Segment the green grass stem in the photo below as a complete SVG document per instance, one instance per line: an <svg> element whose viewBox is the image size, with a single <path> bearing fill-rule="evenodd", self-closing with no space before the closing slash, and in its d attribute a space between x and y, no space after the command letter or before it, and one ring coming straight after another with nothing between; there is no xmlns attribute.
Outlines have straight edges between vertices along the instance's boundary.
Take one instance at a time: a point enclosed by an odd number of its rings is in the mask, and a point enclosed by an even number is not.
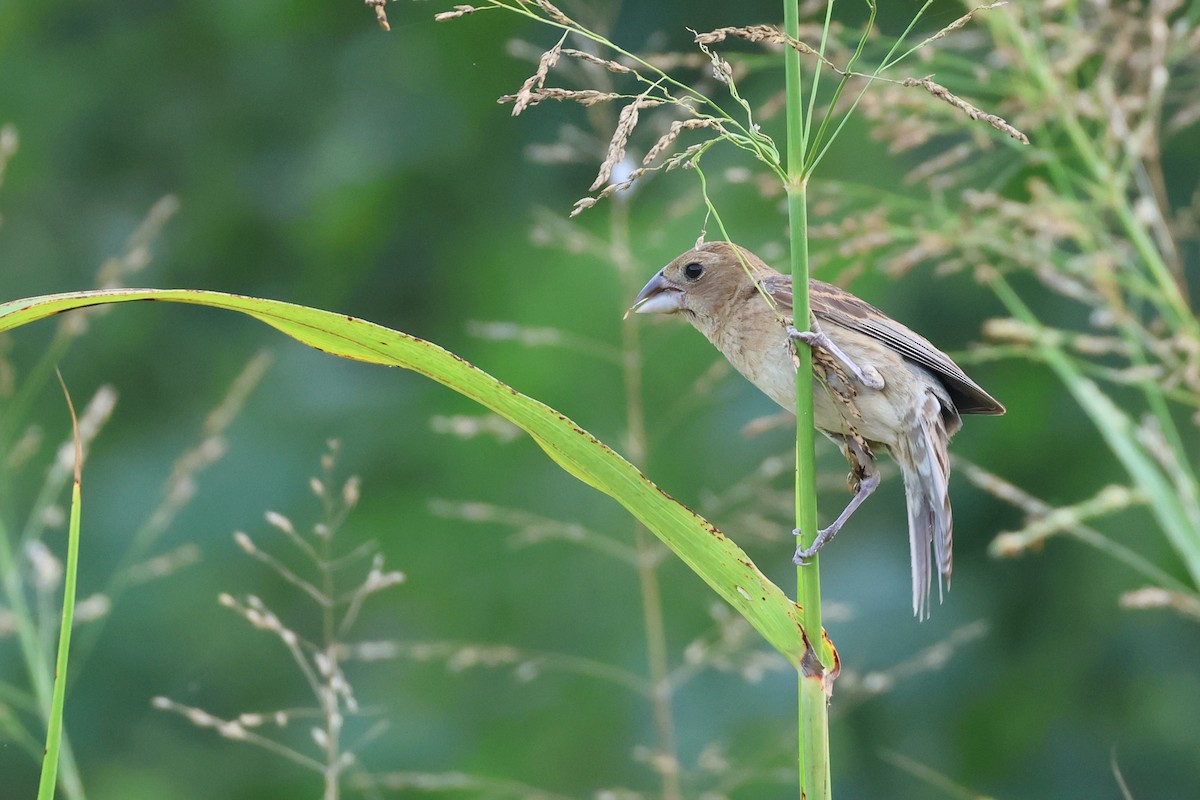
<svg viewBox="0 0 1200 800"><path fill-rule="evenodd" d="M831 797L827 686L835 657L824 635L821 611L819 556L814 556L808 565L797 568L797 594L803 630L811 653L799 670L799 794L807 800L826 800ZM800 330L809 329L809 252L808 248L806 147L812 122L812 96L805 116L800 54L793 48L784 48L787 134L786 157L790 263L793 282L793 324ZM817 514L812 353L809 346L797 346L795 510L801 545L810 546L817 536ZM799 38L798 3L784 1L784 33L793 38ZM817 61L811 94L816 95L821 62ZM827 13L826 32L832 15Z"/></svg>
<svg viewBox="0 0 1200 800"><path fill-rule="evenodd" d="M71 411L75 444L75 470L73 484L63 594L63 604L53 689L47 727L46 745L38 791L38 800L53 800L58 776L63 735L63 721L69 652L75 604L80 534L81 504L81 444L75 412L68 394L67 401Z"/></svg>

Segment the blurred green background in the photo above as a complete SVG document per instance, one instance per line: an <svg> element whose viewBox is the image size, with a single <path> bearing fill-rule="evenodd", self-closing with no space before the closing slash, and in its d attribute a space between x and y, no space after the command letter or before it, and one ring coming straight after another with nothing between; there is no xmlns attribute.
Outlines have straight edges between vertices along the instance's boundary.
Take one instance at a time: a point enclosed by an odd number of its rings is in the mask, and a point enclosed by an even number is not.
<svg viewBox="0 0 1200 800"><path fill-rule="evenodd" d="M152 262L125 285L204 288L270 297L353 314L434 341L561 412L624 452L628 410L618 353L624 324L639 326L650 478L737 539L768 576L790 590L789 471L755 479L765 458L791 459L788 428L746 437L744 424L774 411L768 400L726 369L700 394L691 387L717 360L711 347L680 321L620 320L641 282L695 240L704 219L693 174L657 176L632 196L564 221L594 176L604 140L585 163L531 161L527 147L558 141L565 124L593 137L579 107L539 107L514 120L495 98L516 91L533 67L508 51L514 36L549 48L553 33L494 13L434 24L435 3L392 4L387 34L359 2L59 2L0 4L0 122L16 126L21 142L0 186L0 293L5 299L91 287L160 197L175 195L181 207L151 244ZM408 582L368 601L349 641L448 642L460 660L399 658L346 667L367 720L351 720L349 738L383 719L390 727L355 752L363 771L483 775L574 798L615 786L657 797L659 781L647 756L658 744L650 700L570 665L575 658L646 676L648 658L638 574L626 561L558 538L523 544L510 524L468 522L438 510L473 501L569 523L633 548L634 525L614 503L568 477L527 440L439 434L433 418L481 413L466 400L416 375L334 360L244 319L204 309L144 304L89 318L89 330L58 363L78 405L105 383L121 398L87 461L80 596L104 590L138 529L161 502L164 480L247 361L265 348L273 363L227 432L228 455L197 476L197 494L147 555L195 544L199 561L124 592L77 663L65 721L91 798L318 797L319 775L150 707L159 694L222 716L311 705L311 693L280 643L217 604L218 593L256 594L305 635L320 627L311 603L233 544L235 529L276 553L289 548L262 519L272 509L307 527L323 513L307 486L331 437L342 441L336 474L362 476L362 500L334 539L344 551L373 539ZM980 795L1013 798L1117 797L1114 758L1138 798L1195 798L1200 790L1200 645L1195 626L1168 612L1125 612L1116 597L1143 582L1090 548L1055 539L1037 556L995 561L985 550L995 534L1020 526L1020 514L957 477L952 487L957 531L954 590L926 623L911 619L902 484L894 472L821 561L830 630L846 674L831 707L834 786L838 798L946 797L895 763L907 758ZM795 679L749 637L699 664L671 699L686 796L786 797L795 736ZM1123 473L1046 370L1011 360L967 368L1010 409L1004 418L968 418L953 451L1053 503L1077 502ZM953 353L965 348L1000 305L968 276L915 271L899 282L868 272L852 289ZM593 5L627 49L689 49L688 31L776 19L775 3L665 2ZM670 558L659 569L668 663L676 669L737 628L703 584ZM0 510L9 531L19 531L69 422L57 385L44 383L29 419L46 433L38 454L3 483ZM747 185L715 180L714 195L735 237L778 263L786 218ZM854 128L826 162L827 178L892 187L911 166ZM639 271L631 288L597 252L560 247L559 228L606 242L624 222ZM559 330L591 347L522 345L473 335L472 323L499 321ZM0 743L0 799L33 797L38 764L14 743ZM21 330L0 343L19 384L51 342L55 321ZM1105 527L1176 575L1183 573L1141 514ZM464 667L475 646L561 654L531 675L509 664ZM841 507L844 462L823 442L824 514ZM27 684L12 636L0 640L0 672L6 685ZM274 734L315 755L304 720ZM963 12L960 5L936 3L926 26L934 31ZM442 796L535 796L490 785ZM745 163L728 152L711 160L712 177ZM427 797L428 791L382 789L377 796ZM1194 150L1177 178L1194 187ZM894 33L908 6L880 22ZM44 538L61 553L61 526Z"/></svg>

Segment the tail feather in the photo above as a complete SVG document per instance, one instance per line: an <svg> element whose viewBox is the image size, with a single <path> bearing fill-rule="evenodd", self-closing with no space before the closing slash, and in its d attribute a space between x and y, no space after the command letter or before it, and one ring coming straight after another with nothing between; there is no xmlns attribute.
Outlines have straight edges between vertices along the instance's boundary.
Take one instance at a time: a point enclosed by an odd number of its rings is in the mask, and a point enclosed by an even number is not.
<svg viewBox="0 0 1200 800"><path fill-rule="evenodd" d="M943 596L943 587L949 588L952 566L952 513L948 495L949 465L947 447L950 436L943 414L944 406L933 393L928 393L913 420L907 436L902 437L894 454L903 472L908 512L914 615L921 619L928 618L932 573L931 544L939 575L939 603Z"/></svg>

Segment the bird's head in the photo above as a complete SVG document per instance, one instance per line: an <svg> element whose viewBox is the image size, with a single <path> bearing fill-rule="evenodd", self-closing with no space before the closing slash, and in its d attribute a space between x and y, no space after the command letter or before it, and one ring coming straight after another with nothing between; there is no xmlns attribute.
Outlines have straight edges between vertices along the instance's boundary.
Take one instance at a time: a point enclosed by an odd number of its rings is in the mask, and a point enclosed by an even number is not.
<svg viewBox="0 0 1200 800"><path fill-rule="evenodd" d="M744 293L757 292L756 280L774 272L753 254L740 247L736 249L725 241L715 241L703 244L678 256L652 278L640 292L628 313L651 313L668 314L682 312L694 323L719 317L727 306Z"/></svg>

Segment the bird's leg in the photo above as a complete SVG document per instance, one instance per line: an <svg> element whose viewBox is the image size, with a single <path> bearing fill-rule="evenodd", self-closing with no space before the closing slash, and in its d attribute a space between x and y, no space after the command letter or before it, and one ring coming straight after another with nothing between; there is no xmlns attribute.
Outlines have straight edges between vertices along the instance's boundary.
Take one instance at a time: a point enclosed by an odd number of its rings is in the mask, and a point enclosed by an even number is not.
<svg viewBox="0 0 1200 800"><path fill-rule="evenodd" d="M877 390L883 389L885 385L884 379L876 368L869 364L861 366L850 358L827 334L821 331L801 331L790 325L786 329L790 338L801 341L814 348L821 348L832 356L864 385L869 388Z"/></svg>
<svg viewBox="0 0 1200 800"><path fill-rule="evenodd" d="M812 544L808 548L798 547L792 561L799 566L807 565L815 554L836 535L857 509L874 491L880 483L880 475L873 455L867 445L855 435L841 437L845 454L852 467L851 481L858 484L854 496L834 522L826 528L819 531ZM800 532L797 528L792 534L799 536Z"/></svg>
<svg viewBox="0 0 1200 800"><path fill-rule="evenodd" d="M798 548L793 557L793 562L798 565L807 565L812 557L839 532L842 527L866 498L876 489L880 481L878 472L865 476L859 485L858 491L835 521L828 527L819 531L817 536L811 545L806 548ZM798 535L799 530L793 532Z"/></svg>

